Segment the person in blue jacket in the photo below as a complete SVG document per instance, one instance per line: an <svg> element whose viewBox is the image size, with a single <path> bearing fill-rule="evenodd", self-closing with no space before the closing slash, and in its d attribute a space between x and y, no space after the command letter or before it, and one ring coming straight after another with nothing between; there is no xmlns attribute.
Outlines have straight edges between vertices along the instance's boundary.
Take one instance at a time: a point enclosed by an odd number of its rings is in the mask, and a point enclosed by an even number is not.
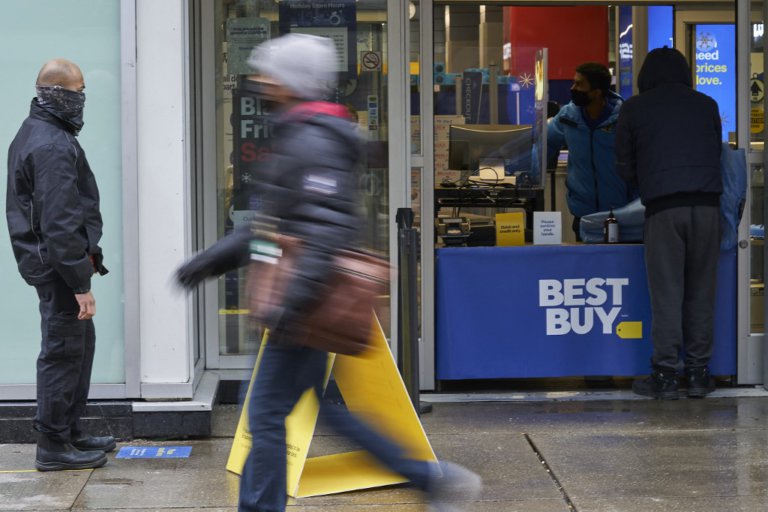
<svg viewBox="0 0 768 512"><path fill-rule="evenodd" d="M555 117L549 120L547 128L547 145L548 161L554 160L565 145L568 150L567 177L566 182L568 207L574 218L573 227L577 240L580 240L579 225L581 216L624 206L636 197L636 192L616 173L615 158L615 128L623 99L610 89L612 75L604 65L594 62L587 62L577 67L571 89L571 102L564 106Z"/></svg>

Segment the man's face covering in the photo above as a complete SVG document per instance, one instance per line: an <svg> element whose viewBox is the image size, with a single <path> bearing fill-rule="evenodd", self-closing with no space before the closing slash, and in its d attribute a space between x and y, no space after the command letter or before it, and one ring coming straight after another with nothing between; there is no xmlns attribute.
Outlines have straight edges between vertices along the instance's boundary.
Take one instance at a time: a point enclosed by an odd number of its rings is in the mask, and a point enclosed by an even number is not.
<svg viewBox="0 0 768 512"><path fill-rule="evenodd" d="M79 133L83 126L83 115L85 99L85 93L80 91L73 91L57 85L55 86L36 86L38 104L45 109L67 124L74 130L75 134Z"/></svg>

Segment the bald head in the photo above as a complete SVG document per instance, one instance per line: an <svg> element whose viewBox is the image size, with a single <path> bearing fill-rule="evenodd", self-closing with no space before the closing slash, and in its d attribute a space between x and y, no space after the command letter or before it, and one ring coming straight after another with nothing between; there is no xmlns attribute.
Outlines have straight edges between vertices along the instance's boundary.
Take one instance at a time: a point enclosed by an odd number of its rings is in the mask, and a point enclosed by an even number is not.
<svg viewBox="0 0 768 512"><path fill-rule="evenodd" d="M60 86L66 89L74 91L81 91L84 87L83 76L78 66L72 62L65 59L58 58L45 63L38 74L36 86Z"/></svg>

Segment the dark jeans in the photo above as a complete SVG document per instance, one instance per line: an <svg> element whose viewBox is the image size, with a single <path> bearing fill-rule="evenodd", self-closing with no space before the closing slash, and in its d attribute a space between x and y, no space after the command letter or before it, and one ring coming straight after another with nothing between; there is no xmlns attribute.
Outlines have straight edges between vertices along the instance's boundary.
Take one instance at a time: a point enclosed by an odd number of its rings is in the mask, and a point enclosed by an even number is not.
<svg viewBox="0 0 768 512"><path fill-rule="evenodd" d="M680 350L685 350L685 368L706 367L712 355L714 313L717 270L720 242L720 209L713 206L673 207L646 218L644 230L645 256L652 313L653 364L663 369L676 370L680 368Z"/></svg>
<svg viewBox="0 0 768 512"><path fill-rule="evenodd" d="M79 306L71 289L61 279L35 286L40 300L41 327L42 335L41 350L37 362L37 412L33 424L36 431L44 433L55 442L68 442L82 433L80 420L85 411L90 385L91 373L95 348L95 328L92 320L77 320Z"/></svg>
<svg viewBox="0 0 768 512"><path fill-rule="evenodd" d="M252 436L252 447L241 475L239 506L239 512L284 512L286 505L286 435L285 420L304 392L313 387L320 397L327 364L327 353L304 347L266 344L252 390L248 408L250 429ZM429 463L406 458L402 447L375 432L349 412L345 407L321 399L320 415L334 430L357 443L393 471L408 478L415 487L426 491L429 478Z"/></svg>

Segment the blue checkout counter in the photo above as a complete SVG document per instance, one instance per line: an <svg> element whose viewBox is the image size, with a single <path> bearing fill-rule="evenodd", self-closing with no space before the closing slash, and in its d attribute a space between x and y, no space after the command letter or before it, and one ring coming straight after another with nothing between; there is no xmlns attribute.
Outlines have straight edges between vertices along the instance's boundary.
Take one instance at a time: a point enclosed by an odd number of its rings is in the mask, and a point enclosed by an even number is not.
<svg viewBox="0 0 768 512"><path fill-rule="evenodd" d="M557 246L485 247L442 248L436 250L436 335L437 379L443 380L579 376L590 375L631 376L648 374L652 347L650 336L651 316L642 245L562 245ZM714 375L736 375L736 254L735 249L721 254L718 273L714 351L711 366Z"/></svg>

